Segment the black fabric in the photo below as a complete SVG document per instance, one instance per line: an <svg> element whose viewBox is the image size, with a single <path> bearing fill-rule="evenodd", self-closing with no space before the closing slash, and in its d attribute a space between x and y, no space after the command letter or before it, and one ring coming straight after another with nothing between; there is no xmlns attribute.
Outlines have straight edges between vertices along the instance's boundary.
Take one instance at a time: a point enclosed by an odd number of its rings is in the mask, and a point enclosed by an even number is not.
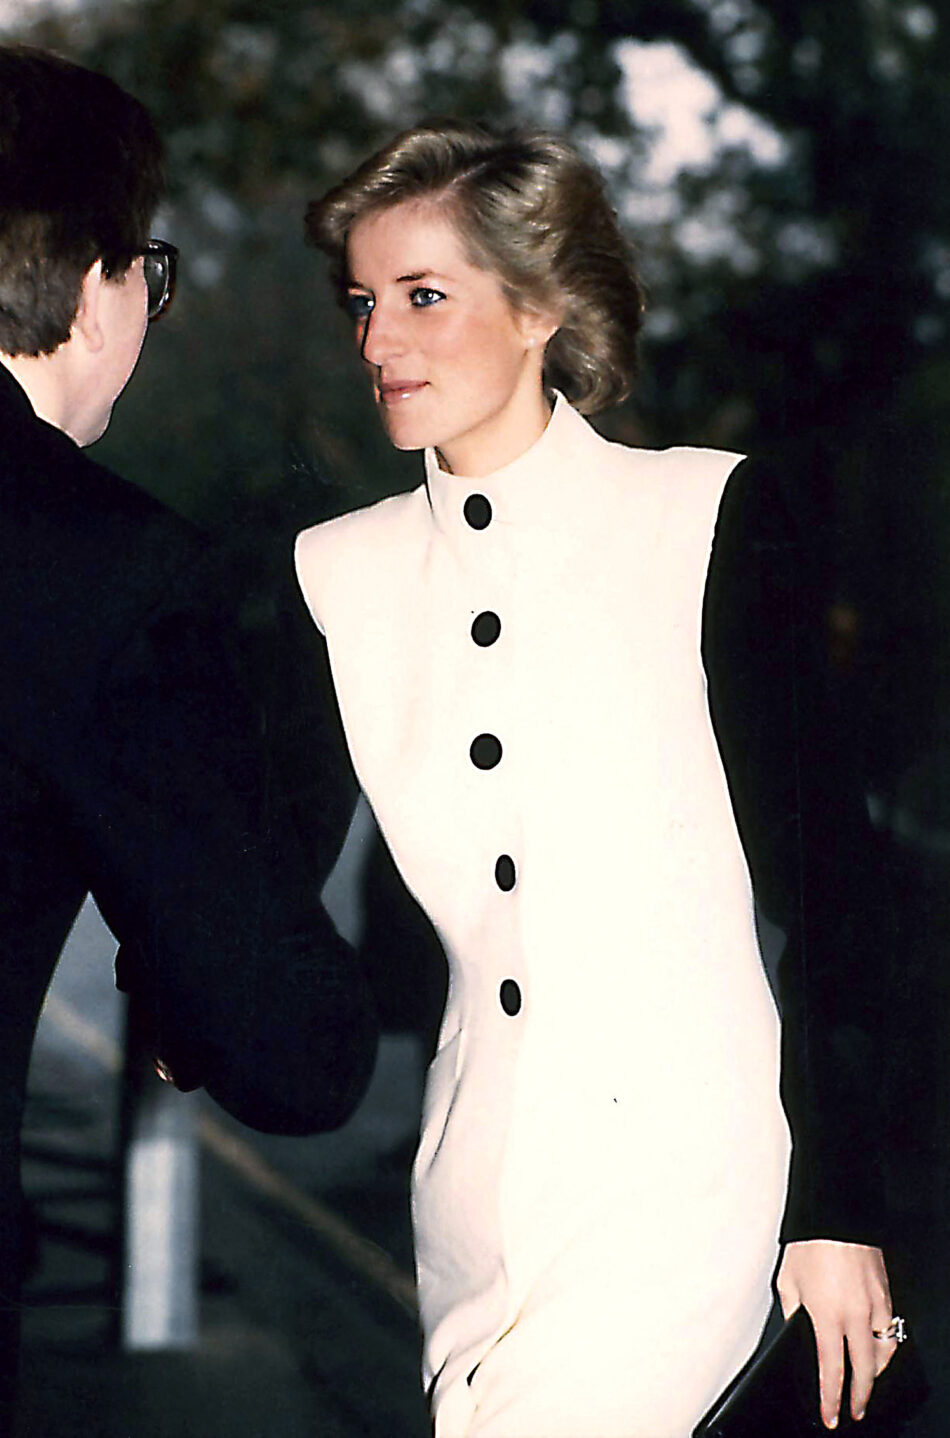
<svg viewBox="0 0 950 1438"><path fill-rule="evenodd" d="M317 895L339 844L346 811L334 774L300 776L308 803L335 815L334 830L312 821L302 844L266 704L247 684L228 569L194 528L87 457L61 432L37 420L20 387L0 368L0 1023L0 1288L8 1329L16 1300L19 1215L18 1143L27 1066L38 1009L76 910L89 889L121 945L117 970L181 1088L203 1086L240 1120L262 1129L299 1134L333 1127L347 1119L365 1088L374 1060L377 1022L361 971L318 904ZM9 1380L11 1337L4 1332L0 1346ZM320 753L322 737L312 731L308 750ZM321 723L315 706L306 724Z"/></svg>
<svg viewBox="0 0 950 1438"><path fill-rule="evenodd" d="M794 1139L790 1186L782 1233L784 1241L822 1237L882 1246L888 1238L881 1151L886 1015L894 948L887 868L864 802L859 751L845 711L838 706L824 639L825 586L816 564L816 537L796 509L796 501L759 462L744 461L726 485L716 530L705 602L703 650L711 710L758 904L788 935L779 968L779 997L783 1023L782 1094Z"/></svg>

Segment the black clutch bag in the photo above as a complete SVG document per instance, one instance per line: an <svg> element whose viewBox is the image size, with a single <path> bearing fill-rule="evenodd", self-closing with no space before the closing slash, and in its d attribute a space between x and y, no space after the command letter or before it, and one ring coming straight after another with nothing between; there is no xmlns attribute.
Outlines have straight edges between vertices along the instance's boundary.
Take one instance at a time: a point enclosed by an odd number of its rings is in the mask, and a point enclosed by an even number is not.
<svg viewBox="0 0 950 1438"><path fill-rule="evenodd" d="M799 1308L769 1345L748 1364L695 1428L693 1438L805 1438L814 1434L829 1435L820 1418L817 1355L812 1325L804 1308ZM853 1427L861 1438L896 1438L906 1421L927 1397L928 1386L917 1351L909 1338L899 1346L887 1368L875 1383L864 1419L856 1425L851 1417L849 1404L850 1368L847 1363L837 1432Z"/></svg>

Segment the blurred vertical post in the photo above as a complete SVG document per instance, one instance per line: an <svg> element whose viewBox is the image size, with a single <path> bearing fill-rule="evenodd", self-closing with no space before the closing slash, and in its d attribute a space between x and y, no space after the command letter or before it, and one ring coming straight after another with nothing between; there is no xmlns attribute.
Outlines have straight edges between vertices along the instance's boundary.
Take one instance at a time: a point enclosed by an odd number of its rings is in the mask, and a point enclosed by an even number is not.
<svg viewBox="0 0 950 1438"><path fill-rule="evenodd" d="M189 1349L196 1342L198 1328L199 1210L199 1178L194 1099L158 1079L132 1013L128 1021L125 1084L123 1098L123 1233L120 1293L122 1347L128 1350Z"/></svg>

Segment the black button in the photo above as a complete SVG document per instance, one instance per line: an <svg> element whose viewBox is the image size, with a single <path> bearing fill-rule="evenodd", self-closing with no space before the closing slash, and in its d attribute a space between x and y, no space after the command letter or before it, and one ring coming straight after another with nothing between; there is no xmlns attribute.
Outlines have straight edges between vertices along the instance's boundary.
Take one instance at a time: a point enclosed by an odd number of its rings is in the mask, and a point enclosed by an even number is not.
<svg viewBox="0 0 950 1438"><path fill-rule="evenodd" d="M473 529L484 530L490 524L492 516L492 507L487 497L478 492L467 497L463 506L463 513L466 521Z"/></svg>
<svg viewBox="0 0 950 1438"><path fill-rule="evenodd" d="M501 983L499 995L502 1009L509 1016L516 1016L521 1009L522 1001L521 991L517 982L511 979L506 979Z"/></svg>
<svg viewBox="0 0 950 1438"><path fill-rule="evenodd" d="M487 770L493 768L500 762L502 755L502 746L497 737L491 734L486 733L478 736L474 739L470 747L470 756L473 763L478 769Z"/></svg>
<svg viewBox="0 0 950 1438"><path fill-rule="evenodd" d="M471 627L471 635L475 643L483 648L495 643L501 632L501 622L499 616L491 611L484 611L476 616Z"/></svg>
<svg viewBox="0 0 950 1438"><path fill-rule="evenodd" d="M494 872L496 883L501 890L508 892L514 888L516 881L516 870L514 861L509 855L503 854L497 859Z"/></svg>

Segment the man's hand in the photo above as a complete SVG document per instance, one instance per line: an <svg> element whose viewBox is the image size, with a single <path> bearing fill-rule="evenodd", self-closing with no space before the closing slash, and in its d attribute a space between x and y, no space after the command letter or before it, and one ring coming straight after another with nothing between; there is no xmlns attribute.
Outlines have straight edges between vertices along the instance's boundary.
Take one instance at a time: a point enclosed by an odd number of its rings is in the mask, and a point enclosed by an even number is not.
<svg viewBox="0 0 950 1438"><path fill-rule="evenodd" d="M875 1339L874 1331L886 1331L893 1317L888 1281L882 1250L864 1245L822 1239L790 1243L786 1247L778 1273L777 1290L786 1319L802 1304L806 1309L814 1327L817 1343L822 1421L828 1429L837 1427L844 1376L844 1345L846 1341L852 1369L850 1397L852 1416L857 1420L863 1418L874 1381L889 1363L897 1346L896 1339Z"/></svg>

